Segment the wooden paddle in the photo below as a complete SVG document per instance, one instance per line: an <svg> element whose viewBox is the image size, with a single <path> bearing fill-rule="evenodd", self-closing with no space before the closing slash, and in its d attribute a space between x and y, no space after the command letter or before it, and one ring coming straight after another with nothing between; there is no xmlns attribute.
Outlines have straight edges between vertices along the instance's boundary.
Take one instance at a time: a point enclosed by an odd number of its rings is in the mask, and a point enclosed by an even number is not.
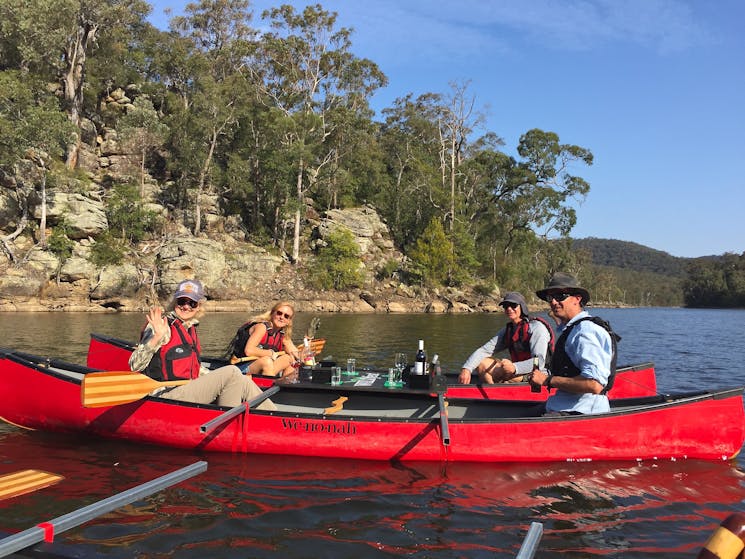
<svg viewBox="0 0 745 559"><path fill-rule="evenodd" d="M27 469L0 476L0 500L17 496L53 485L64 479L64 477L59 475L39 470Z"/></svg>
<svg viewBox="0 0 745 559"><path fill-rule="evenodd" d="M309 341L309 346L310 356L318 355L323 349L325 345L326 341L325 339L313 339ZM258 359L258 356L251 356L239 358L232 356L230 359L230 364L236 364L246 362L250 362ZM277 353L278 356L285 355L285 351L281 351ZM299 348L302 352L304 346L300 346Z"/></svg>
<svg viewBox="0 0 745 559"><path fill-rule="evenodd" d="M190 380L166 381L157 381L144 374L130 371L104 371L85 374L83 378L81 389L82 406L88 408L114 406L140 400L157 388L175 386L186 384Z"/></svg>

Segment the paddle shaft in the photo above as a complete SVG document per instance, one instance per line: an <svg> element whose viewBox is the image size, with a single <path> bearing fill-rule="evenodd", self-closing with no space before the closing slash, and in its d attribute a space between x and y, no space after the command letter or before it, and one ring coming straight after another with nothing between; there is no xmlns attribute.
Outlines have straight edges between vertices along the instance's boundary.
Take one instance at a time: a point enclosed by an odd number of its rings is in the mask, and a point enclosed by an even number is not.
<svg viewBox="0 0 745 559"><path fill-rule="evenodd" d="M53 542L54 534L65 531L84 523L96 517L136 501L205 471L207 467L207 462L201 461L131 489L36 526L14 535L0 540L0 557L4 557L10 554L43 541Z"/></svg>
<svg viewBox="0 0 745 559"><path fill-rule="evenodd" d="M325 339L319 339L317 340L310 340L309 349L313 355L320 353L325 345ZM233 356L230 360L230 364L237 364L246 362L250 362L254 361L261 356L249 356L238 358ZM278 357L287 354L283 350L276 353Z"/></svg>
<svg viewBox="0 0 745 559"><path fill-rule="evenodd" d="M439 414L440 418L441 434L441 439L444 446L450 446L450 441L449 424L447 414L447 406L443 394L438 394Z"/></svg>
<svg viewBox="0 0 745 559"><path fill-rule="evenodd" d="M260 395L247 402L242 403L230 409L208 422L200 426L199 430L202 434L210 431L239 415L244 414L247 410L256 406L280 390L280 387L275 385L267 389Z"/></svg>

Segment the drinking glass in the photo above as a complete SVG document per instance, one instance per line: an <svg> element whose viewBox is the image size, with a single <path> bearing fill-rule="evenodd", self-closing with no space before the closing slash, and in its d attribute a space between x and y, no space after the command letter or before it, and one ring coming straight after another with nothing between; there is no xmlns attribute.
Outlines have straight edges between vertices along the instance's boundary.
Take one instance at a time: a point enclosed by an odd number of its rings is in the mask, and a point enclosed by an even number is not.
<svg viewBox="0 0 745 559"><path fill-rule="evenodd" d="M356 359L354 358L349 358L348 357L347 362L346 374L351 375L357 374L356 373Z"/></svg>
<svg viewBox="0 0 745 559"><path fill-rule="evenodd" d="M407 357L405 353L395 353L394 363L395 367L399 370L399 374L401 374L405 368L407 364Z"/></svg>
<svg viewBox="0 0 745 559"><path fill-rule="evenodd" d="M336 366L332 368L331 384L334 385L340 385L341 383L341 367Z"/></svg>
<svg viewBox="0 0 745 559"><path fill-rule="evenodd" d="M399 388L403 386L401 379L401 371L398 367L393 367L388 369L387 381L383 385L389 388Z"/></svg>

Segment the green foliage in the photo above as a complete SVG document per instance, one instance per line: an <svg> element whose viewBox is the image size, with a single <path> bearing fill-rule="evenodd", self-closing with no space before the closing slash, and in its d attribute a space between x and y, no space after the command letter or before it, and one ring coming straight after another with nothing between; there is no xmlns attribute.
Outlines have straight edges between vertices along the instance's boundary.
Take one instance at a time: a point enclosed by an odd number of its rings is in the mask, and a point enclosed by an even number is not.
<svg viewBox="0 0 745 559"><path fill-rule="evenodd" d="M571 170L593 164L593 152L581 146L562 143L556 132L530 128L509 151L494 130L475 137L480 111L464 85L451 84L451 91L405 95L381 111L383 122L375 121L369 99L387 80L374 62L353 55L352 29L337 26L337 15L316 4L298 11L287 4L266 11L256 27L248 0L202 1L188 4L167 33L157 30L144 20L150 6L141 0L75 2L71 0L0 0L0 172L12 173L21 158L32 155L48 169L46 189L91 194L88 170L57 172L68 150L83 114L97 126L116 126L122 146L140 159L140 188L121 184L105 190L110 233L99 238L94 252L99 263L118 261L130 245L158 232L158 218L142 208L146 173L162 182L158 202L198 228L197 194L217 195L224 212L240 216L250 239L275 250L287 246L295 216L301 219L300 239L310 220L327 209L371 205L382 217L397 248L410 258L406 279L428 285L482 285L533 292L556 270L573 271L596 293L593 300L631 304L679 304L684 294L680 282L689 274L685 287L687 305L739 305L744 280L738 257L700 261L686 270L687 261L621 241L585 240L572 247L567 240L577 220L576 205L590 194L590 184ZM318 254L319 264L313 275L319 286L339 287L362 284L358 253L347 254L344 239L336 239ZM134 103L125 109L103 110L105 98L119 87L135 94ZM39 186L28 181L17 192L19 205L27 204ZM391 277L399 267L391 261L378 271L379 277ZM53 239L62 255L67 252L63 229ZM73 60L65 54L72 48L79 54Z"/></svg>
<svg viewBox="0 0 745 559"><path fill-rule="evenodd" d="M59 157L63 154L64 146L69 139L74 128L61 110L57 99L46 91L45 87L33 77L26 76L19 72L7 70L0 72L0 166L9 169L31 148L40 149L52 157ZM51 161L45 163L50 166Z"/></svg>
<svg viewBox="0 0 745 559"><path fill-rule="evenodd" d="M48 239L48 249L59 259L61 264L71 257L74 245L73 241L69 238L70 228L65 220L61 220L53 229Z"/></svg>
<svg viewBox="0 0 745 559"><path fill-rule="evenodd" d="M433 218L410 252L411 262L410 273L424 285L432 287L440 285L448 285L453 277L456 263L453 244L446 236L440 220Z"/></svg>
<svg viewBox="0 0 745 559"><path fill-rule="evenodd" d="M328 235L327 245L319 249L315 264L310 275L310 283L320 289L332 289L341 290L353 287L361 287L364 281L364 276L360 269L360 248L354 240L352 233L346 228L340 228Z"/></svg>
<svg viewBox="0 0 745 559"><path fill-rule="evenodd" d="M696 259L690 262L688 268L688 276L683 286L686 306L693 307L702 307L745 308L745 253L740 255L727 253L719 257L707 257Z"/></svg>
<svg viewBox="0 0 745 559"><path fill-rule="evenodd" d="M97 266L102 267L106 265L113 265L121 263L126 253L126 247L124 242L107 231L97 237L96 242L91 249L91 261Z"/></svg>
<svg viewBox="0 0 745 559"><path fill-rule="evenodd" d="M106 213L111 232L118 231L122 241L128 241L134 243L143 240L147 234L155 231L159 222L155 212L144 209L138 194L137 187L130 184L118 184L111 190L109 199L106 208Z"/></svg>
<svg viewBox="0 0 745 559"><path fill-rule="evenodd" d="M599 265L627 268L680 278L684 277L686 272L686 259L677 258L665 252L649 248L632 242L610 239L583 238L573 240L572 245L575 250L587 250L592 256L592 263Z"/></svg>

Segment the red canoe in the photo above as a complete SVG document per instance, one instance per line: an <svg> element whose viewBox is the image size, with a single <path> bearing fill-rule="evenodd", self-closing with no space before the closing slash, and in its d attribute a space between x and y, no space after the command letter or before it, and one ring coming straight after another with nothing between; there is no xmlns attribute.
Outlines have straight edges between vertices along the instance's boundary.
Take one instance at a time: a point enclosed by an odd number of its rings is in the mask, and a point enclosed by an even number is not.
<svg viewBox="0 0 745 559"><path fill-rule="evenodd" d="M495 462L684 459L729 460L738 454L745 439L745 413L741 388L712 392L702 392L613 400L610 413L586 416L535 417L529 414L534 402L513 401L447 400L422 391L402 390L386 392L355 387L292 385L272 388L277 411L252 410L239 414L218 406L190 404L149 397L127 404L103 408L83 408L81 404L81 381L90 368L5 350L0 352L0 415L10 423L24 427L59 432L80 432L110 438L196 450L380 460L396 460ZM231 418L216 426L216 419L226 415Z"/></svg>
<svg viewBox="0 0 745 559"><path fill-rule="evenodd" d="M529 400L538 401L545 400L548 394L545 390L538 393L532 392L527 382L495 384L491 385L481 384L458 385L455 375L447 375L452 380L447 389L446 396L451 399L458 398L497 400ZM624 366L618 368L614 386L608 394L610 399L652 396L657 394L656 376L653 363L648 362ZM103 370L129 370L128 360L134 347L132 343L113 337L91 333L87 357L87 365L92 368ZM261 387L271 386L276 379L255 374L252 379ZM216 358L205 357L204 362L208 367L213 368L224 365L226 361Z"/></svg>

